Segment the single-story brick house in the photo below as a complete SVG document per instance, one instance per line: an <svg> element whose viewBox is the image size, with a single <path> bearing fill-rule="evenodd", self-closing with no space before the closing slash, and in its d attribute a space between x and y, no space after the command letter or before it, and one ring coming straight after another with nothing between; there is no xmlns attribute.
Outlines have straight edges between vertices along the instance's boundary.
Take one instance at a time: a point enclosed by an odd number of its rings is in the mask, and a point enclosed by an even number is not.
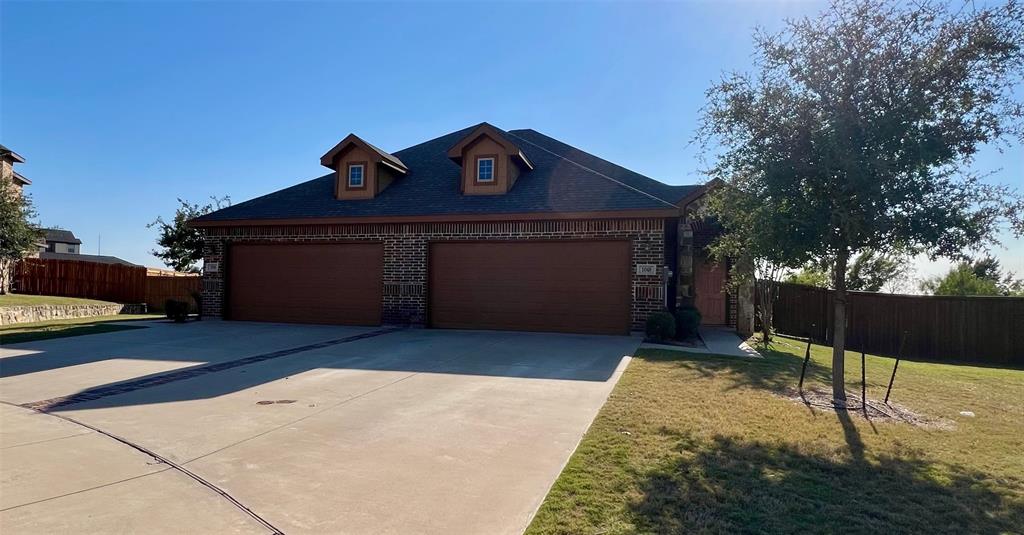
<svg viewBox="0 0 1024 535"><path fill-rule="evenodd" d="M320 158L330 174L196 218L190 223L204 231L203 313L238 320L351 324L418 323L440 328L473 328L621 334L641 328L651 312L673 308L683 298L693 298L708 324L730 325L749 333L753 317L748 304L723 291L727 268L709 261L703 251L710 232L689 215L706 191L705 185L665 185L530 129L504 131L484 122L390 154L351 134Z"/></svg>

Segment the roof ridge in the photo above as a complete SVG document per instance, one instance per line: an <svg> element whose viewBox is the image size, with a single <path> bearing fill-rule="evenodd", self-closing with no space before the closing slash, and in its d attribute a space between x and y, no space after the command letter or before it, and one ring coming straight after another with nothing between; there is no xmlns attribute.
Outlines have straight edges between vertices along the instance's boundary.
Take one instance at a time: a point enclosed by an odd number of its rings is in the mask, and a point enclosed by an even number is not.
<svg viewBox="0 0 1024 535"><path fill-rule="evenodd" d="M566 161L578 167L603 178L615 184L632 191L636 192L673 207L676 207L676 205L641 189L631 186L573 160L558 154L536 143L512 133L506 130L507 134L531 145L551 155ZM566 145L577 150L581 150L576 148L566 144ZM649 177L645 177L652 181Z"/></svg>
<svg viewBox="0 0 1024 535"><path fill-rule="evenodd" d="M391 154L397 155L397 154L438 140L442 138L463 132L469 132L481 125L485 122L480 123L449 132L407 147L398 150Z"/></svg>

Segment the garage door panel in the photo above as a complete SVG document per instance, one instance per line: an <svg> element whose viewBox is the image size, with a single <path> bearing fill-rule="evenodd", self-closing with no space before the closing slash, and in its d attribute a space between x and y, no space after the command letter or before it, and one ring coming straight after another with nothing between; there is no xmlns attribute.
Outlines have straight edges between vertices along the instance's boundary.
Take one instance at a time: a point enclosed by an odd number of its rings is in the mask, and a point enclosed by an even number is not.
<svg viewBox="0 0 1024 535"><path fill-rule="evenodd" d="M624 241L479 242L434 243L430 250L430 304L431 324L437 327L528 330L620 334L629 331L631 243Z"/></svg>
<svg viewBox="0 0 1024 535"><path fill-rule="evenodd" d="M378 325L381 319L381 300L383 249L382 244L237 244L232 246L229 259L228 296L230 318L238 320L363 325Z"/></svg>

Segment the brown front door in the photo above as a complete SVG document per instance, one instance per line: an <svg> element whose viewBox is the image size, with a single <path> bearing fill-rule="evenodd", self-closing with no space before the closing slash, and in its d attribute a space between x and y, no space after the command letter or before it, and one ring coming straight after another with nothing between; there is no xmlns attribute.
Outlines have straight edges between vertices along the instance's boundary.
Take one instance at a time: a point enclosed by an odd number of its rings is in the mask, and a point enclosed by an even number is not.
<svg viewBox="0 0 1024 535"><path fill-rule="evenodd" d="M496 242L447 242L431 244L429 254L429 317L432 327L448 328L517 330L612 334L627 334L630 328L631 280L631 245L629 241L578 241Z"/></svg>
<svg viewBox="0 0 1024 535"><path fill-rule="evenodd" d="M381 323L383 246L378 243L325 243L321 244L238 244L231 246L228 259L228 318L234 320L358 325L377 325Z"/></svg>
<svg viewBox="0 0 1024 535"><path fill-rule="evenodd" d="M696 260L695 279L695 306L701 312L702 324L711 325L726 325L726 306L727 298L724 287L726 279L726 270L724 264L715 264L712 260L704 258Z"/></svg>

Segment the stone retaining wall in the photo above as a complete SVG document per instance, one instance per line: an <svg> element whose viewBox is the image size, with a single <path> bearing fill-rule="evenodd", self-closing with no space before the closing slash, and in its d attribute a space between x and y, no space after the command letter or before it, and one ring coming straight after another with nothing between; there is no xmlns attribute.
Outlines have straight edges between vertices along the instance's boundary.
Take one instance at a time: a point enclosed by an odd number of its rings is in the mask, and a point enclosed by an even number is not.
<svg viewBox="0 0 1024 535"><path fill-rule="evenodd" d="M0 326L43 321L116 315L121 314L141 314L146 313L146 304L119 304L85 305L44 305L0 307Z"/></svg>

